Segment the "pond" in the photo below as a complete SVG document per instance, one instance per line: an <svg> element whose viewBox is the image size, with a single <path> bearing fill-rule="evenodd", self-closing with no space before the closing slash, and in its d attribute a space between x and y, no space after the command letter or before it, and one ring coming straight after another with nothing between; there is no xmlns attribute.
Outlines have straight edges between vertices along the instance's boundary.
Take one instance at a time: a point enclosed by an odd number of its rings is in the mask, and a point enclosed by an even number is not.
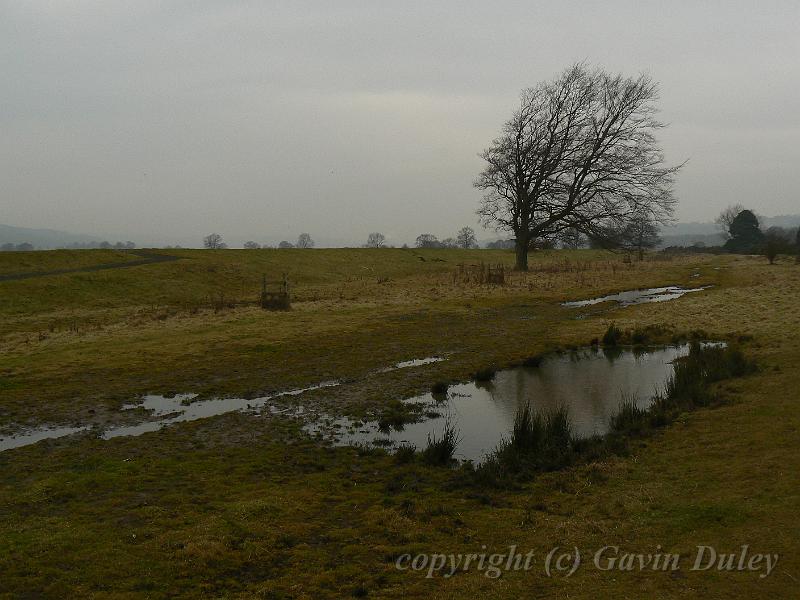
<svg viewBox="0 0 800 600"><path fill-rule="evenodd" d="M427 418L419 422L406 424L401 430L381 431L376 421L363 423L346 418L332 418L307 411L301 406L278 407L278 399L341 385L339 381L326 381L315 385L251 399L235 398L196 400L196 394L181 394L173 396L148 395L136 403L123 406L122 411L141 411L148 419L137 423L109 428L98 434L104 439L141 435L180 423L236 412L271 413L306 419L305 432L331 440L336 445L368 445L392 447L405 443L424 449L429 435L439 435L448 420L458 429L462 439L456 453L457 458L479 462L510 432L518 409L529 402L535 411L547 413L563 406L569 411L574 435L583 437L607 433L611 416L616 413L623 398L634 398L639 406L647 407L655 394L662 389L673 371L672 361L689 353L688 344L674 347L648 348L589 348L547 356L536 366L522 366L498 371L491 381L462 383L452 386L442 395L425 394L405 400ZM68 427L45 426L0 439L0 451L87 431L91 425ZM441 356L396 363L377 372L385 372L438 362Z"/></svg>
<svg viewBox="0 0 800 600"><path fill-rule="evenodd" d="M487 456L511 430L518 410L530 401L533 411L547 413L563 406L568 410L573 426L573 434L578 437L601 435L608 431L611 417L618 411L623 398L634 398L639 407L648 408L654 395L662 391L673 370L672 361L689 353L689 345L644 349L610 349L588 348L573 352L548 356L536 367L521 366L497 372L492 381L462 383L450 387L445 397L426 394L404 401L416 405L423 414L438 415L420 422L407 424L400 430L380 431L377 422L360 423L345 419L322 419L305 427L307 432L327 438L337 445L368 445L394 447L400 444L411 444L422 450L426 446L429 435L440 435L448 420L459 431L461 441L456 451L456 458L478 462Z"/></svg>

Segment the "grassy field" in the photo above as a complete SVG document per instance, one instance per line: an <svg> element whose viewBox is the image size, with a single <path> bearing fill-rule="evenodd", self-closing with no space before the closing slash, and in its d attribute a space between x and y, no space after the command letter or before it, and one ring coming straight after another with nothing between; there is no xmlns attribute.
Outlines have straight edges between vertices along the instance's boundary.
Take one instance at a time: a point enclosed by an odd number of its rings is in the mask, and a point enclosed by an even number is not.
<svg viewBox="0 0 800 600"><path fill-rule="evenodd" d="M711 339L744 340L743 350L761 365L759 373L717 385L720 406L690 412L655 435L632 441L628 452L537 477L513 490L465 485L459 470L399 462L386 452L329 447L304 435L297 419L234 414L180 425L144 436L101 441L92 434L0 452L0 592L10 597L244 597L285 598L364 597L711 597L793 597L800 578L798 507L800 416L795 391L800 384L800 267L786 257L773 266L757 257L649 255L642 263L600 251L544 252L531 255L531 272L510 274L505 287L484 286L465 280L458 265L513 263L513 255L503 251L357 250L168 251L180 260L138 267L0 282L0 432L7 434L42 423L108 426L136 417L118 409L146 393L247 397L343 378L345 385L303 395L302 404L337 416L376 417L392 401L429 389L434 382L466 380L480 368L509 366L548 351L587 344L615 322L622 328L657 326L667 338L701 330ZM733 553L745 544L759 552L780 554L780 562L768 579L748 572L602 572L587 564L570 577L546 577L543 567L491 579L477 571L427 579L424 572L398 571L393 562L404 553L504 551L510 544L534 553L540 565L553 546L580 548L586 562L599 547L613 544L632 552L655 552L657 546L689 556L700 543ZM559 302L634 288L671 284L715 286L669 303L578 311L561 308ZM0 273L43 272L125 260L102 251L15 253L19 264L4 256ZM274 280L287 272L295 298L292 312L272 313L253 306L263 273ZM399 361L446 354L447 361L381 374L375 371ZM291 408L301 397L281 400Z"/></svg>
<svg viewBox="0 0 800 600"><path fill-rule="evenodd" d="M0 276L24 273L32 273L92 267L114 263L122 263L137 260L138 256L129 252L114 250L62 250L50 252L0 252Z"/></svg>

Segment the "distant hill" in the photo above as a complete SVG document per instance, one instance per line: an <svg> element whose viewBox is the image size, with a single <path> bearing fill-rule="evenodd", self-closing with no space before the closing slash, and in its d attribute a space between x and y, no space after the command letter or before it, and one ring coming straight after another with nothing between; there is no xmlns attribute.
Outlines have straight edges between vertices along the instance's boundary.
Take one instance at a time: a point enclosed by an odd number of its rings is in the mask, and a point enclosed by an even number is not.
<svg viewBox="0 0 800 600"><path fill-rule="evenodd" d="M68 246L72 244L88 244L101 241L99 237L81 234L75 234L67 232L47 229L35 229L18 227L0 224L0 245L8 243L16 244L29 243L38 249L48 249Z"/></svg>
<svg viewBox="0 0 800 600"><path fill-rule="evenodd" d="M662 235L669 236L698 235L710 235L720 232L716 224L711 222L689 222L687 223L677 223L674 225L662 228Z"/></svg>
<svg viewBox="0 0 800 600"><path fill-rule="evenodd" d="M767 217L761 217L761 225L764 229L775 226L790 228L800 226L800 215L779 215L781 216Z"/></svg>
<svg viewBox="0 0 800 600"><path fill-rule="evenodd" d="M678 235L662 233L660 237L661 241L658 247L662 248L678 246L679 247L685 247L697 245L701 245L709 247L722 245L725 241L725 238L720 232L707 234L700 233L696 234L678 234Z"/></svg>

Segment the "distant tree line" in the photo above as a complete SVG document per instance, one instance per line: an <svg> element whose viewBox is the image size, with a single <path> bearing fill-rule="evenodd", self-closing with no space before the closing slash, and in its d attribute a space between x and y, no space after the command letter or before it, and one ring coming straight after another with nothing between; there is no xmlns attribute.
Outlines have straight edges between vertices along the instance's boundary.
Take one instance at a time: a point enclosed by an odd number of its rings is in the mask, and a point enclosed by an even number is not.
<svg viewBox="0 0 800 600"><path fill-rule="evenodd" d="M30 251L36 249L33 245L27 242L15 244L11 243L5 243L0 246L0 251Z"/></svg>
<svg viewBox="0 0 800 600"><path fill-rule="evenodd" d="M465 226L458 231L455 237L449 237L440 241L435 235L428 233L421 234L416 238L415 245L418 248L452 248L471 249L479 247L475 233L471 227Z"/></svg>
<svg viewBox="0 0 800 600"><path fill-rule="evenodd" d="M278 247L280 249L289 249L293 248L306 249L310 249L315 247L315 243L310 234L308 233L301 233L298 238L295 244L285 240L279 242Z"/></svg>
<svg viewBox="0 0 800 600"><path fill-rule="evenodd" d="M510 250L515 248L515 241L512 239L501 239L486 243L486 249Z"/></svg>
<svg viewBox="0 0 800 600"><path fill-rule="evenodd" d="M135 243L130 241L112 243L105 240L100 242L74 242L70 244L58 247L62 249L114 249L118 250L127 249L133 249L137 247ZM16 244L12 243L3 243L0 247L0 251L31 251L37 249L33 244L26 242Z"/></svg>
<svg viewBox="0 0 800 600"><path fill-rule="evenodd" d="M309 233L301 233L298 238L295 244L284 240L279 243L277 247L280 249L297 248L309 249L315 246L314 241ZM216 250L229 248L221 235L217 233L211 233L203 238L203 247L206 249ZM267 244L260 244L254 241L246 241L243 245L244 249L252 250L257 249L269 249L274 247Z"/></svg>
<svg viewBox="0 0 800 600"><path fill-rule="evenodd" d="M558 248L573 249L587 248L616 250L638 254L640 261L646 251L655 248L660 242L660 221L647 211L640 211L627 215L613 227L607 227L599 231L574 226L561 228L555 233L537 236L527 236L526 251ZM727 240L722 247L707 247L701 243L691 248L696 251L725 252L749 254L764 254L772 263L779 254L796 254L800 262L800 228L773 227L763 230L755 213L738 204L728 207L715 220ZM471 249L480 247L473 227L464 226L453 236L440 240L436 235L429 233L420 234L415 241L416 248L450 248ZM306 249L315 247L315 242L309 233L301 233L294 243L284 240L278 243L277 249L301 248ZM489 249L516 250L518 259L520 239L510 238L488 242L485 247ZM371 232L362 246L366 248L388 248L386 235L379 232ZM203 244L206 249L225 249L227 245L220 234L214 232L204 237ZM85 247L114 248L132 248L136 246L131 242L111 244L107 242L94 242ZM0 249L4 251L34 249L30 244L5 244ZM246 249L268 249L274 246L248 241L242 246Z"/></svg>

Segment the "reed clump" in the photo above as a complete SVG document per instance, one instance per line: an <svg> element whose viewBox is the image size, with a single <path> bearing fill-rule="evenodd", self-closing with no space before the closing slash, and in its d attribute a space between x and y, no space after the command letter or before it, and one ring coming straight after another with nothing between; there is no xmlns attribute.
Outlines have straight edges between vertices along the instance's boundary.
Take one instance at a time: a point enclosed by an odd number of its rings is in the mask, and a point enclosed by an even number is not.
<svg viewBox="0 0 800 600"><path fill-rule="evenodd" d="M421 458L424 463L434 466L445 466L449 465L453 462L455 451L461 441L461 437L459 432L448 419L441 434L438 438L435 433L428 435L426 448L421 453Z"/></svg>

